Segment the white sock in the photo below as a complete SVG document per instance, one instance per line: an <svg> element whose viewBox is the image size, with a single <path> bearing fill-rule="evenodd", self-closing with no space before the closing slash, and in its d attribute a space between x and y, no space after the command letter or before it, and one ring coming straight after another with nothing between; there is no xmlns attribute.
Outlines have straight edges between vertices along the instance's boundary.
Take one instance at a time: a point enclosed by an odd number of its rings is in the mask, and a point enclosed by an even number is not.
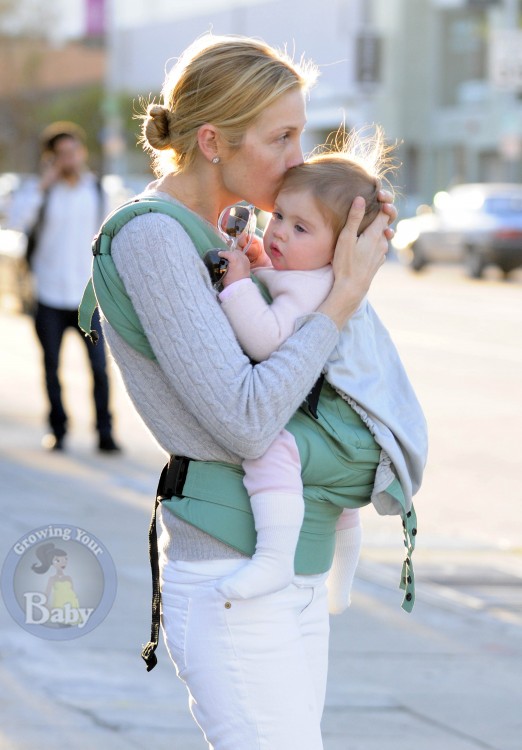
<svg viewBox="0 0 522 750"><path fill-rule="evenodd" d="M271 593L283 588L290 583L294 575L294 560L295 552L304 514L304 502L301 494L295 494L270 492L256 494L251 497L251 502L257 535L256 549L251 561L237 572L226 578L216 587L225 597L246 599Z"/></svg>
<svg viewBox="0 0 522 750"><path fill-rule="evenodd" d="M345 611L351 602L350 594L357 565L359 558L362 540L362 529L361 524L351 528L340 529L336 531L336 537L334 559L326 583L328 591L328 606L330 614L339 614Z"/></svg>

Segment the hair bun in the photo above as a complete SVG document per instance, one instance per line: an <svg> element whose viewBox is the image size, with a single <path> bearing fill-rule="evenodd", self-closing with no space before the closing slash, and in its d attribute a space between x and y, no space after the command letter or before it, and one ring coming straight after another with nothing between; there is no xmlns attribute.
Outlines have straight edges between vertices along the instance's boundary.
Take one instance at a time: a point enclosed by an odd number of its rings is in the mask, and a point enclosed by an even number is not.
<svg viewBox="0 0 522 750"><path fill-rule="evenodd" d="M150 104L147 109L147 116L144 121L143 130L144 139L150 147L156 150L163 150L171 147L170 128L171 115L168 109L162 105L156 104Z"/></svg>

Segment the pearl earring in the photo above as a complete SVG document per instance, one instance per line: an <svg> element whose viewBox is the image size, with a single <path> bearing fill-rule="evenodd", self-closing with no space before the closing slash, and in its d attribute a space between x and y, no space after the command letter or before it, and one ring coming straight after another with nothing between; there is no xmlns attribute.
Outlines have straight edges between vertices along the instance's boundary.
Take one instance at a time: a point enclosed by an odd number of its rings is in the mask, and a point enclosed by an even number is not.
<svg viewBox="0 0 522 750"><path fill-rule="evenodd" d="M212 163L216 165L217 164L220 162L220 157L216 155L212 159Z"/></svg>

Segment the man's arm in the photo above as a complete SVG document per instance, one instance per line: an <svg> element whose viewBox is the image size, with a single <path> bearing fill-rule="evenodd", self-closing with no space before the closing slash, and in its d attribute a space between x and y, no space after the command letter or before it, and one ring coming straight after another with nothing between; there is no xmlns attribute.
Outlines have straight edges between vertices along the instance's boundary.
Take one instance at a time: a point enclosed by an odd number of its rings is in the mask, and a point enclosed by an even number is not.
<svg viewBox="0 0 522 750"><path fill-rule="evenodd" d="M44 191L40 189L37 180L31 180L21 186L13 193L8 210L4 228L10 229L23 232L28 232L35 223L40 208L44 198Z"/></svg>

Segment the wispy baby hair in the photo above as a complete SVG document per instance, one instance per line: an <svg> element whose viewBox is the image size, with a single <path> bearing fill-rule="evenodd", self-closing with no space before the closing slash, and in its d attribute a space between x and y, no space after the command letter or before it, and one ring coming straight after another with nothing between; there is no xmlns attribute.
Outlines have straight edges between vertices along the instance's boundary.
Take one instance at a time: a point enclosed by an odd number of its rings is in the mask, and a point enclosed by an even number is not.
<svg viewBox="0 0 522 750"><path fill-rule="evenodd" d="M334 134L333 143L319 147L313 153L304 163L288 170L281 190L306 191L311 193L325 219L332 228L336 240L346 221L350 208L355 197L362 196L366 202L365 214L359 229L359 234L374 220L382 207L377 195L383 185L392 190L385 176L397 168L391 157L394 146L386 143L382 128L378 125L371 134L365 136L362 130L353 130L347 133L341 128Z"/></svg>

